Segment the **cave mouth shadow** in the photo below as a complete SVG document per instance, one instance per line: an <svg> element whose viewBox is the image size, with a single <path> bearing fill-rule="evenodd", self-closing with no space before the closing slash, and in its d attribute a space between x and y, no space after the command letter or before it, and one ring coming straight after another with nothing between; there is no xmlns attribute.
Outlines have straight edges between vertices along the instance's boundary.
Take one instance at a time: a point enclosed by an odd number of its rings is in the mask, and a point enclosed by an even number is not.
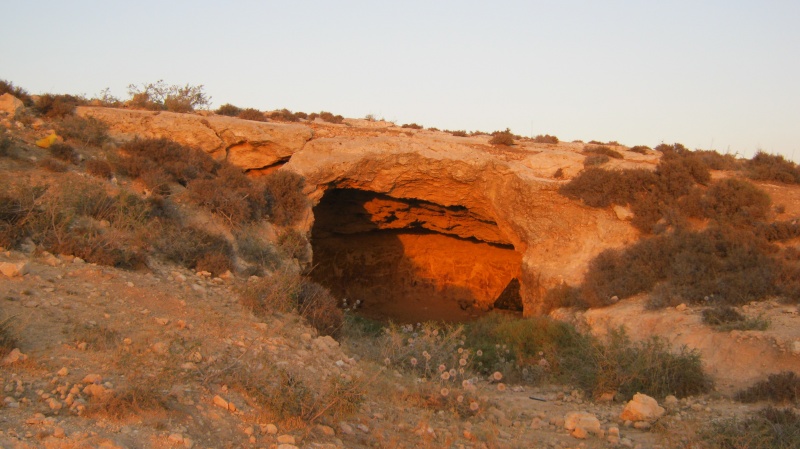
<svg viewBox="0 0 800 449"><path fill-rule="evenodd" d="M346 307L351 308L357 303L356 312L365 317L383 322L390 321L403 324L428 321L463 322L476 319L495 307L496 299L498 307L522 312L517 278L522 256L509 247L434 232L416 227L400 229L380 229L370 219L363 203L379 197L362 191L352 195L342 189L333 189L333 194L326 193L314 210L315 220L311 238L315 266L310 275L312 279L328 288Z"/></svg>

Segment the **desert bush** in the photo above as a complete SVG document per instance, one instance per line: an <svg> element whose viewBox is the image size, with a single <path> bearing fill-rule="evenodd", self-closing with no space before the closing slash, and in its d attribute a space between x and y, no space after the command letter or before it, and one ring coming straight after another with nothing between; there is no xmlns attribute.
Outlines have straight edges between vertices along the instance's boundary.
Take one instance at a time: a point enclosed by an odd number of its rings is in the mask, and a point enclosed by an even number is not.
<svg viewBox="0 0 800 449"><path fill-rule="evenodd" d="M702 440L712 449L788 449L800 447L800 415L790 409L780 409L768 407L744 419L735 418L713 421L701 433Z"/></svg>
<svg viewBox="0 0 800 449"><path fill-rule="evenodd" d="M382 333L373 347L378 350L373 356L382 364L429 379L437 378L446 370L439 370L440 365L445 367L448 372L448 381L451 376L450 369L456 369L453 381L457 378L468 378L467 370L475 361L475 354L464 347L464 325L439 324L430 322L414 324L401 325L390 324L384 328Z"/></svg>
<svg viewBox="0 0 800 449"><path fill-rule="evenodd" d="M630 151L641 154L648 154L649 150L651 150L648 146L638 145L629 148L629 152Z"/></svg>
<svg viewBox="0 0 800 449"><path fill-rule="evenodd" d="M611 332L607 343L595 343L593 352L588 355L589 364L584 361L584 366L576 368L574 372L576 384L588 392L598 395L605 392L617 391L624 397L629 398L639 392L658 398L662 398L668 395L683 397L709 392L713 384L709 376L703 372L700 354L683 346L676 352L671 351L667 342L657 337L633 343L621 328Z"/></svg>
<svg viewBox="0 0 800 449"><path fill-rule="evenodd" d="M611 159L606 155L597 155L593 154L587 156L584 160L584 167L595 167L607 163Z"/></svg>
<svg viewBox="0 0 800 449"><path fill-rule="evenodd" d="M268 270L273 270L279 267L282 259L277 249L270 243L261 239L255 231L248 229L244 229L236 234L236 242L237 252L240 257L246 261Z"/></svg>
<svg viewBox="0 0 800 449"><path fill-rule="evenodd" d="M245 120L257 121L264 122L267 120L265 114L257 109L252 108L248 108L241 111L237 116L239 118Z"/></svg>
<svg viewBox="0 0 800 449"><path fill-rule="evenodd" d="M85 166L86 172L93 176L103 179L109 179L113 176L113 171L111 166L108 162L101 160L94 159L90 159L85 162Z"/></svg>
<svg viewBox="0 0 800 449"><path fill-rule="evenodd" d="M210 254L217 254L223 257L231 258L233 254L233 246L224 238L195 227L182 227L175 225L167 225L160 233L158 240L155 244L157 249L166 259L191 269L196 269L199 261Z"/></svg>
<svg viewBox="0 0 800 449"><path fill-rule="evenodd" d="M737 170L741 168L741 163L737 160L735 156L729 154L723 155L713 150L695 150L694 155L700 159L709 169L716 170Z"/></svg>
<svg viewBox="0 0 800 449"><path fill-rule="evenodd" d="M771 242L789 240L800 236L800 221L796 220L791 220L787 221L780 221L769 223L756 223L756 233L760 236Z"/></svg>
<svg viewBox="0 0 800 449"><path fill-rule="evenodd" d="M260 220L271 215L274 207L274 201L271 193L267 188L263 180L251 180L239 168L223 162L216 172L216 176L205 179L196 179L190 182L188 186L189 198L194 202L227 219L230 224L235 227L246 223Z"/></svg>
<svg viewBox="0 0 800 449"><path fill-rule="evenodd" d="M242 109L236 106L229 103L227 103L220 106L215 112L216 114L221 115L235 117L241 113Z"/></svg>
<svg viewBox="0 0 800 449"><path fill-rule="evenodd" d="M299 119L305 120L308 119L309 115L308 113L298 111L294 113L295 117L296 117Z"/></svg>
<svg viewBox="0 0 800 449"><path fill-rule="evenodd" d="M556 136L552 136L548 134L542 135L540 134L533 138L533 141L537 143L555 144L559 144L559 140Z"/></svg>
<svg viewBox="0 0 800 449"><path fill-rule="evenodd" d="M12 327L15 317L12 315L0 320L0 360L14 349L18 344L13 334Z"/></svg>
<svg viewBox="0 0 800 449"><path fill-rule="evenodd" d="M741 314L732 307L725 305L720 305L715 307L704 309L702 313L702 318L704 323L711 326L720 331L743 330L766 330L769 325L769 321L760 317L756 318L748 318Z"/></svg>
<svg viewBox="0 0 800 449"><path fill-rule="evenodd" d="M492 137L489 141L489 144L494 145L504 145L508 146L514 144L514 136L508 128L504 131L497 131L492 133Z"/></svg>
<svg viewBox="0 0 800 449"><path fill-rule="evenodd" d="M343 326L343 315L336 305L336 300L327 289L318 284L287 269L281 269L254 282L250 282L239 292L240 302L259 316L268 316L275 312L284 313L296 311L323 335L330 335L337 336Z"/></svg>
<svg viewBox="0 0 800 449"><path fill-rule="evenodd" d="M86 409L87 415L105 417L115 420L122 420L139 415L144 412L165 411L168 407L166 399L153 383L138 381L132 385L118 390L110 391L101 396L92 397Z"/></svg>
<svg viewBox="0 0 800 449"><path fill-rule="evenodd" d="M733 178L726 178L713 183L706 192L702 200L705 216L719 222L739 226L752 226L755 222L764 220L768 214L771 201L770 196L749 182Z"/></svg>
<svg viewBox="0 0 800 449"><path fill-rule="evenodd" d="M290 122L295 122L299 121L299 118L293 114L290 110L284 108L280 110L273 112L269 114L269 118L275 120Z"/></svg>
<svg viewBox="0 0 800 449"><path fill-rule="evenodd" d="M200 178L210 178L217 169L219 165L216 161L203 151L183 146L174 141L163 139L137 139L124 144L119 148L123 154L116 164L118 172L133 177L142 177L149 172L157 172L161 171L168 176L170 182L176 182L185 186L192 180Z"/></svg>
<svg viewBox="0 0 800 449"><path fill-rule="evenodd" d="M800 183L800 167L795 163L786 159L781 155L772 155L759 150L754 157L744 163L744 171L749 178L760 181L772 181L790 184L795 184Z"/></svg>
<svg viewBox="0 0 800 449"><path fill-rule="evenodd" d="M6 157L10 155L13 144L13 140L12 137L3 131L0 131L0 157Z"/></svg>
<svg viewBox="0 0 800 449"><path fill-rule="evenodd" d="M43 94L38 97L34 104L34 109L41 115L50 118L61 118L72 114L77 106L86 104L86 99L71 95L57 94Z"/></svg>
<svg viewBox="0 0 800 449"><path fill-rule="evenodd" d="M344 117L340 115L335 115L329 112L323 111L319 113L318 117L324 121L329 123L340 124L344 122Z"/></svg>
<svg viewBox="0 0 800 449"><path fill-rule="evenodd" d="M69 115L64 117L56 123L56 130L61 136L81 142L84 145L99 146L108 140L108 126L103 122L92 117L85 118L73 115Z"/></svg>
<svg viewBox="0 0 800 449"><path fill-rule="evenodd" d="M595 146L588 147L583 151L587 153L592 153L598 155L603 155L607 156L611 158L620 159L624 159L623 155L619 152L605 145Z"/></svg>
<svg viewBox="0 0 800 449"><path fill-rule="evenodd" d="M64 143L56 142L49 147L49 152L52 157L71 164L77 164L80 159L79 155L72 146Z"/></svg>
<svg viewBox="0 0 800 449"><path fill-rule="evenodd" d="M413 129L420 130L418 129L423 129L423 126L419 125L415 123L411 123L409 124L404 124L400 127L402 128Z"/></svg>
<svg viewBox="0 0 800 449"><path fill-rule="evenodd" d="M452 135L458 137L468 137L468 133L464 130L456 130L454 131L446 130L443 132L448 132Z"/></svg>
<svg viewBox="0 0 800 449"><path fill-rule="evenodd" d="M642 169L611 171L589 166L569 182L559 189L560 193L570 198L582 200L589 207L606 207L613 204L625 205L635 202L638 195L642 195L655 188L657 177L653 172Z"/></svg>
<svg viewBox="0 0 800 449"><path fill-rule="evenodd" d="M262 178L265 188L274 201L272 212L271 221L276 224L282 226L286 226L294 224L298 222L303 218L308 206L308 200L303 193L304 181L303 177L293 172L282 170L278 170Z"/></svg>
<svg viewBox="0 0 800 449"><path fill-rule="evenodd" d="M564 283L562 283L550 289L545 293L543 301L543 310L546 312L557 308L566 307L573 307L581 309L589 308L588 306L583 300L580 288Z"/></svg>
<svg viewBox="0 0 800 449"><path fill-rule="evenodd" d="M152 83L143 83L142 85L130 84L127 91L131 99L127 101L132 107L153 110L166 110L174 112L189 112L199 108L206 108L210 103L211 98L206 95L203 85L194 86L187 84L183 86L177 85L167 85L162 79Z"/></svg>
<svg viewBox="0 0 800 449"><path fill-rule="evenodd" d="M766 380L760 381L749 387L736 393L734 397L739 401L749 403L765 400L776 402L780 402L797 403L800 399L800 377L794 371L786 371L776 374L770 374Z"/></svg>
<svg viewBox="0 0 800 449"><path fill-rule="evenodd" d="M233 269L233 264L231 260L231 256L229 255L217 252L210 252L202 255L197 261L195 267L196 271L203 271L211 273L214 276L218 276Z"/></svg>
<svg viewBox="0 0 800 449"><path fill-rule="evenodd" d="M14 86L12 82L0 79L0 95L7 93L12 95L21 101L22 101L25 106L32 106L34 102L32 98L26 90L18 86Z"/></svg>
<svg viewBox="0 0 800 449"><path fill-rule="evenodd" d="M48 171L56 173L62 173L67 171L68 169L67 165L60 161L51 157L48 157L38 161L37 166L42 169Z"/></svg>

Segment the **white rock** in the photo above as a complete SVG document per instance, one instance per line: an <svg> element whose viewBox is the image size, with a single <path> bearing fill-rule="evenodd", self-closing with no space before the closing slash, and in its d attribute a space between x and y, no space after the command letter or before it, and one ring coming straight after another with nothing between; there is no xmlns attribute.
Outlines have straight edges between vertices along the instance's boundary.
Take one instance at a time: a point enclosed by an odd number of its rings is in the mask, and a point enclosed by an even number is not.
<svg viewBox="0 0 800 449"><path fill-rule="evenodd" d="M666 411L664 408L660 407L655 399L641 393L637 393L632 400L628 402L620 415L620 420L637 422L640 421L652 422L664 415Z"/></svg>

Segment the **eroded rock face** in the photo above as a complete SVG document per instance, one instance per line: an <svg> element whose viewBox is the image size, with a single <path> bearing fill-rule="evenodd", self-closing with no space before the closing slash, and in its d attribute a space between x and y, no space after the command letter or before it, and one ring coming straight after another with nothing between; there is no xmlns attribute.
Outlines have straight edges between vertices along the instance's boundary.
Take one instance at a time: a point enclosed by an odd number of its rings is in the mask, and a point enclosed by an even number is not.
<svg viewBox="0 0 800 449"><path fill-rule="evenodd" d="M82 117L93 117L109 125L111 136L119 140L130 140L136 137L151 138L168 138L184 145L198 148L208 153L217 160L226 160L247 170L261 169L285 162L293 154L301 149L312 136L311 128L300 125L271 123L243 120L231 117L213 115L205 116L158 111L148 111L92 107L78 107L75 113Z"/></svg>
<svg viewBox="0 0 800 449"><path fill-rule="evenodd" d="M478 308L489 308L512 279L519 278L521 296L527 315L540 312L541 298L546 288L562 281L579 283L588 261L604 249L634 240L638 232L611 212L584 207L557 194L560 181L529 168L531 157L547 150L540 148L497 149L479 140L425 132L406 136L337 137L312 140L281 169L296 171L306 178L307 194L316 203L323 204L327 195L338 196L347 191L374 192L369 194L355 194L328 213L315 208L315 220L325 222L314 229L330 233L347 234L349 242L380 230L392 229L398 234L393 239L410 265L431 267L448 263L447 255L465 246L454 239L437 245L443 250L439 255L432 249L423 258L429 262L413 263L420 247L407 242L423 238L407 236L423 230L456 237L471 244L498 245L514 254L519 263L499 263L478 251L457 257L462 263L450 272L437 274L439 292L445 291L444 286L466 288L460 299L474 302ZM332 260L331 272L339 271L343 280L357 275L347 273L354 261L364 260L363 273L376 273L376 256L340 247L331 249L319 244L320 234L315 234L315 261ZM576 158L559 156L549 159L564 173L577 173ZM452 279L455 274L467 273L464 277L474 277L472 267L493 275L471 283ZM379 283L396 289L402 282L387 281ZM371 236L372 240L354 246L381 246ZM386 265L396 271L402 268L395 261ZM392 251L384 249L376 252L388 258ZM428 249L438 246L425 236ZM347 264L335 258L347 254ZM424 295L404 292L405 298ZM348 217L359 216L359 221Z"/></svg>

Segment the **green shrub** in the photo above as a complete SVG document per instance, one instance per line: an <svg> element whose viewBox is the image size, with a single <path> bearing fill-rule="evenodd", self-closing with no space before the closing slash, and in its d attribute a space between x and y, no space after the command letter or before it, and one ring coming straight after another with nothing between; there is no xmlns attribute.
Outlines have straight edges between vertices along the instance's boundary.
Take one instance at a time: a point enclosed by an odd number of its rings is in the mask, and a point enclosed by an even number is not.
<svg viewBox="0 0 800 449"><path fill-rule="evenodd" d="M242 111L242 109L229 103L225 103L216 110L216 114L221 115L235 117L239 115Z"/></svg>
<svg viewBox="0 0 800 449"><path fill-rule="evenodd" d="M554 144L558 144L559 140L556 136L552 136L548 134L542 135L540 134L533 138L533 141L537 143Z"/></svg>
<svg viewBox="0 0 800 449"><path fill-rule="evenodd" d="M701 434L702 438L711 449L791 449L800 447L800 416L789 408L784 410L768 407L745 419L733 418L712 422Z"/></svg>
<svg viewBox="0 0 800 449"><path fill-rule="evenodd" d="M77 164L80 159L79 155L72 146L64 143L56 142L49 147L49 152L52 157L71 164Z"/></svg>
<svg viewBox="0 0 800 449"><path fill-rule="evenodd" d="M772 181L789 184L795 184L800 183L800 168L796 163L787 160L781 155L773 155L760 151L752 158L744 163L744 169L747 176L752 179L760 181Z"/></svg>
<svg viewBox="0 0 800 449"><path fill-rule="evenodd" d="M32 106L34 102L32 98L26 90L20 87L16 86L11 82L4 80L0 80L0 95L7 93L12 95L21 101L22 101L25 106Z"/></svg>
<svg viewBox="0 0 800 449"><path fill-rule="evenodd" d="M78 141L84 145L99 146L108 140L108 126L103 122L92 117L86 118L73 115L69 115L64 117L56 123L56 130L58 134L64 137Z"/></svg>
<svg viewBox="0 0 800 449"><path fill-rule="evenodd" d="M735 399L742 402L750 403L765 400L776 402L780 402L797 403L800 399L800 377L795 372L789 371L769 375L766 380L760 381L748 388L740 391L736 393Z"/></svg>
<svg viewBox="0 0 800 449"><path fill-rule="evenodd" d="M265 114L258 110L253 108L248 108L241 111L237 116L239 118L245 120L257 121L264 122L267 120Z"/></svg>
<svg viewBox="0 0 800 449"><path fill-rule="evenodd" d="M489 144L494 145L504 145L509 146L514 144L514 136L511 132L509 128L504 131L497 131L492 134L493 137L489 140Z"/></svg>

